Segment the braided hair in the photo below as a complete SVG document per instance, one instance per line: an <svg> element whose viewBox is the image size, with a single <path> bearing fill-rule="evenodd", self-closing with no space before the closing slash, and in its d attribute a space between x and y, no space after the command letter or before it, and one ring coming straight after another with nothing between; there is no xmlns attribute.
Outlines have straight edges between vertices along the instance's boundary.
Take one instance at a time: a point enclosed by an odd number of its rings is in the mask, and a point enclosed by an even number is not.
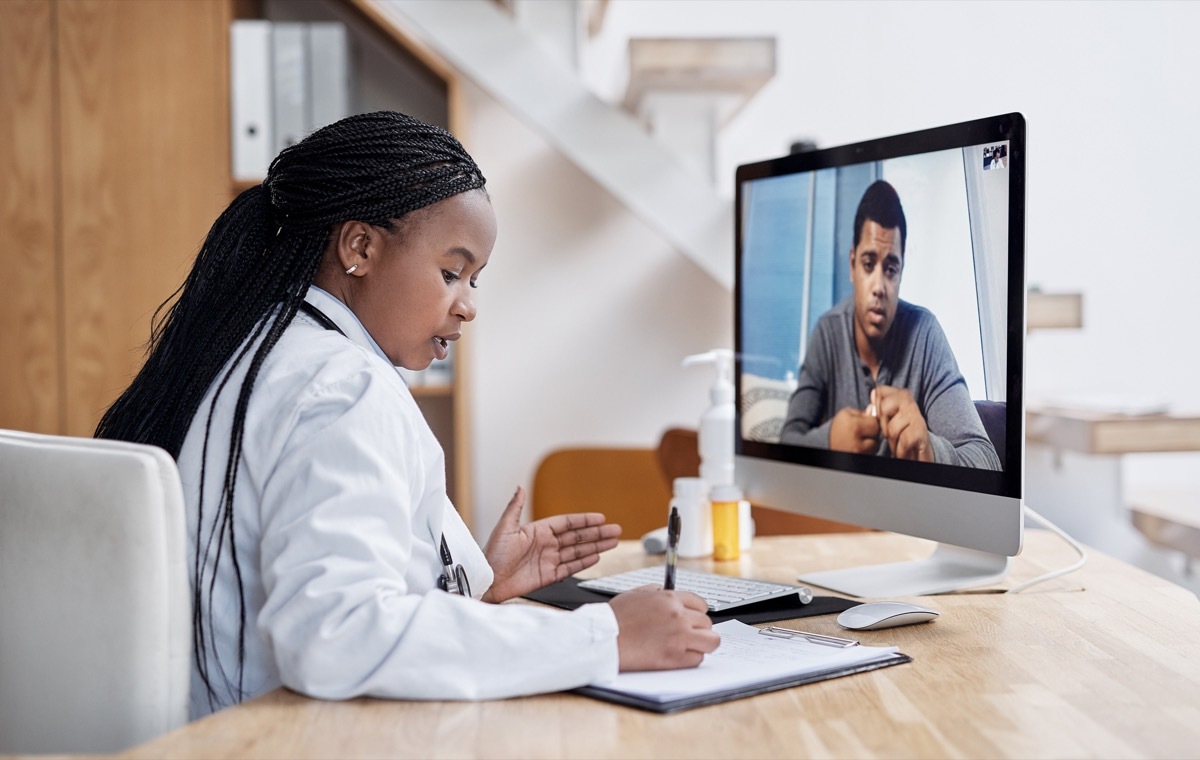
<svg viewBox="0 0 1200 760"><path fill-rule="evenodd" d="M360 221L391 230L406 214L464 192L483 188L486 179L456 138L441 128L393 111L354 115L319 130L279 154L271 164L265 182L241 193L213 224L184 283L155 312L146 362L125 392L104 412L95 437L157 445L177 459L204 396L215 383L217 398L250 352L248 371L239 389L219 501L207 525L201 485L196 527L192 610L195 660L212 708L216 706L218 681L238 702L246 695L242 686L245 652L246 599L234 538L234 496L248 404L260 367L294 317L318 269L332 232L341 221ZM216 566L227 555L237 580L240 621L236 681L229 676L214 649L216 673L209 667L207 642L213 635L212 613ZM205 483L209 434L216 406L215 399L205 422L200 483Z"/></svg>

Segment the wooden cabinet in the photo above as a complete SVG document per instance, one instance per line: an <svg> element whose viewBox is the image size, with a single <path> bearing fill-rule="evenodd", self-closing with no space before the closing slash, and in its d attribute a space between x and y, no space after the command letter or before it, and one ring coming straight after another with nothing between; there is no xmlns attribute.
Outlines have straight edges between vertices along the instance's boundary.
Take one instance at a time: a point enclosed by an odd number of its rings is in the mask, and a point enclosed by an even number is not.
<svg viewBox="0 0 1200 760"><path fill-rule="evenodd" d="M0 3L0 269L3 273L4 297L0 299L0 427L57 433L63 429L62 402L61 309L60 305L61 245L56 218L59 204L56 147L55 50L53 4L33 1Z"/></svg>
<svg viewBox="0 0 1200 760"><path fill-rule="evenodd" d="M5 168L0 174L0 267L11 275L0 315L0 427L86 436L140 366L154 309L179 286L211 222L230 199L227 87L229 5L223 0L164 2L153 0L8 0L0 4L0 160Z"/></svg>

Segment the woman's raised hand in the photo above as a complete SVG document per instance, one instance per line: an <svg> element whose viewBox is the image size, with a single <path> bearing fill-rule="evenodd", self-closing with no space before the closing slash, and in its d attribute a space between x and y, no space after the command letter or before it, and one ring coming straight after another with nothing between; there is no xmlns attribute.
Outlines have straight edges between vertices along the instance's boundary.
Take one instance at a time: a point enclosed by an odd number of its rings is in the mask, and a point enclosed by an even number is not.
<svg viewBox="0 0 1200 760"><path fill-rule="evenodd" d="M483 596L484 601L498 602L517 597L557 581L595 564L599 559L599 553L616 547L621 531L620 525L606 523L604 515L599 513L582 513L551 516L522 525L520 519L525 500L524 490L519 485L485 546L484 553L495 574L495 579L491 587Z"/></svg>

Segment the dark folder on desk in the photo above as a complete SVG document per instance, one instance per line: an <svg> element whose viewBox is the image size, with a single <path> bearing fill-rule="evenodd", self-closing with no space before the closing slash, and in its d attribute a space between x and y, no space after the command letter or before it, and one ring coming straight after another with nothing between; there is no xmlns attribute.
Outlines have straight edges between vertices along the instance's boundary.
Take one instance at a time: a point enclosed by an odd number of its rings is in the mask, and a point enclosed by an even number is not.
<svg viewBox="0 0 1200 760"><path fill-rule="evenodd" d="M838 613L857 605L857 601L831 596L816 596L809 604L801 604L797 595L792 594L726 610L719 613L708 613L714 624L733 619L749 624L774 622L799 618ZM608 602L613 597L578 587L580 578L569 577L525 595L527 599L566 609L574 609L584 604Z"/></svg>
<svg viewBox="0 0 1200 760"><path fill-rule="evenodd" d="M573 691L582 695L658 713L671 713L910 662L911 658L892 647L853 646L842 648L831 648L800 638L786 639L761 635L759 630L736 621L727 621L713 627L722 635L722 645L697 668L639 673L621 673L614 681L589 685Z"/></svg>

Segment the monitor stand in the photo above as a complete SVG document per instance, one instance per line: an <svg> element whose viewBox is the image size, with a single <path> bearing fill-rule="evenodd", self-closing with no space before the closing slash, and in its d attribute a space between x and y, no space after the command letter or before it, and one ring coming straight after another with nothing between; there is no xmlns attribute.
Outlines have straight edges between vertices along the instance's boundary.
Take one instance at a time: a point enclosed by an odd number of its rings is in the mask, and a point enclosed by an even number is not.
<svg viewBox="0 0 1200 760"><path fill-rule="evenodd" d="M932 555L924 559L904 562L863 566L804 574L798 579L803 582L855 597L881 598L936 594L999 582L1006 575L1010 557L939 543Z"/></svg>

